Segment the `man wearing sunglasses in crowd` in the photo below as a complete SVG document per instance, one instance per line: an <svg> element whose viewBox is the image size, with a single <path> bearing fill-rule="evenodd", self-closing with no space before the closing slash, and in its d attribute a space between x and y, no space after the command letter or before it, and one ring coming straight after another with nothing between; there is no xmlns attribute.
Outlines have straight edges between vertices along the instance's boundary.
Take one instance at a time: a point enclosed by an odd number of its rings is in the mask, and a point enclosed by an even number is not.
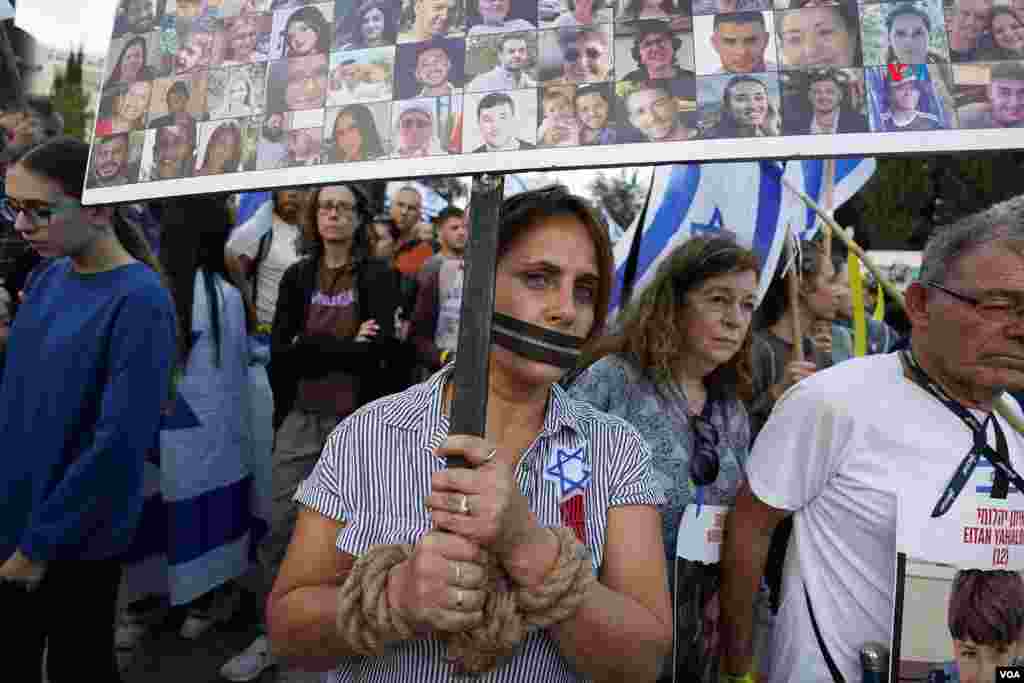
<svg viewBox="0 0 1024 683"><path fill-rule="evenodd" d="M1024 198L1018 197L936 232L925 247L919 279L906 289L906 309L913 329L909 349L903 352L852 359L797 383L779 398L746 463L747 481L726 524L723 554L723 614L727 673L736 681L748 680L758 664L752 660L753 594L759 584L775 526L791 516L794 536L785 565L780 608L769 654L770 681L861 680L859 650L867 641L891 642L898 512L910 529L956 524L997 498L1024 488L1024 439L993 407L1004 391L1024 389Z"/></svg>

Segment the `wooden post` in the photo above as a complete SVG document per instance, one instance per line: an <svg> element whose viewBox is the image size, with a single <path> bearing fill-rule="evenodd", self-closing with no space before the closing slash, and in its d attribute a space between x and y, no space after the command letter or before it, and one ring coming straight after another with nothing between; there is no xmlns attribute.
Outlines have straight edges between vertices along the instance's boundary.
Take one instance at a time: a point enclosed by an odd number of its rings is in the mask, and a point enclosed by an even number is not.
<svg viewBox="0 0 1024 683"><path fill-rule="evenodd" d="M455 391L451 406L450 433L484 437L486 429L490 351L493 313L499 223L504 191L504 177L499 174L483 174L474 176L470 208L471 238L467 247L456 360L453 378ZM469 463L462 457L448 457L447 467L466 467Z"/></svg>
<svg viewBox="0 0 1024 683"><path fill-rule="evenodd" d="M790 269L787 275L787 292L792 325L793 343L793 351L792 360L796 362L804 362L802 327L800 317L799 294L799 283L800 265L797 259L797 255L793 245L793 235L791 226L787 225L787 233L785 241L786 249L786 262L790 264Z"/></svg>

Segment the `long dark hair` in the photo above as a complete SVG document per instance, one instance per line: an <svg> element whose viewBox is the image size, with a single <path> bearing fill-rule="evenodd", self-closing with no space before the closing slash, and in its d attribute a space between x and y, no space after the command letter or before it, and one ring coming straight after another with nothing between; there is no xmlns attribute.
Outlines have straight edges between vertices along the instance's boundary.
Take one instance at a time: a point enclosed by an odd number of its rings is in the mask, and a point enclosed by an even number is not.
<svg viewBox="0 0 1024 683"><path fill-rule="evenodd" d="M384 149L371 112L367 106L362 104L350 104L339 110L335 118L332 128L328 152L332 160L341 161L335 154L335 135L338 121L342 115L349 113L360 132L362 141L361 148L363 155L362 160L369 160L379 158L385 155Z"/></svg>
<svg viewBox="0 0 1024 683"><path fill-rule="evenodd" d="M89 156L89 146L78 139L62 136L45 142L27 151L17 163L33 174L44 177L58 183L65 194L76 199L81 199ZM148 266L159 274L165 285L171 291L165 274L139 226L125 216L121 210L115 206L112 215L112 229L119 242L132 257Z"/></svg>
<svg viewBox="0 0 1024 683"><path fill-rule="evenodd" d="M144 78L145 71L147 68L147 44L146 39L142 36L136 36L125 44L121 51L120 55L109 79L111 84L123 81L121 72L122 64L125 54L129 48L136 44L141 45L143 57L143 64L140 68L140 78Z"/></svg>
<svg viewBox="0 0 1024 683"><path fill-rule="evenodd" d="M668 386L682 352L685 335L686 313L684 308L688 295L712 277L747 271L759 272L759 262L752 252L725 238L692 238L675 249L659 266L654 280L628 304L621 314L620 332L602 338L585 357L584 364L588 365L607 355L615 353L625 355L659 390ZM751 335L754 328L751 324L739 349L732 359L715 369L706 380L707 386L734 391L743 401L752 398L752 371L750 363Z"/></svg>
<svg viewBox="0 0 1024 683"><path fill-rule="evenodd" d="M303 6L290 15L281 34L283 44L282 57L292 57L290 45L288 41L288 29L295 22L301 21L314 30L317 35L317 43L314 53L328 53L330 49L331 38L330 31L330 25L316 6Z"/></svg>
<svg viewBox="0 0 1024 683"><path fill-rule="evenodd" d="M179 348L179 365L185 367L194 343L192 336L195 280L197 271L202 274L210 315L211 330L215 349L215 366L220 367L221 360L222 334L217 279L219 275L225 284L230 282L225 263L225 247L231 227L230 214L227 204L227 197L222 194L169 199L165 202L162 219L161 259L166 269L176 307L179 329L183 335Z"/></svg>
<svg viewBox="0 0 1024 683"><path fill-rule="evenodd" d="M370 254L368 234L372 218L366 193L354 183L338 183L316 187L309 196L301 222L299 241L299 252L318 262L324 257L324 242L318 231L319 197L325 187L344 187L351 191L356 201L356 217L357 225L354 231L351 258L357 275Z"/></svg>

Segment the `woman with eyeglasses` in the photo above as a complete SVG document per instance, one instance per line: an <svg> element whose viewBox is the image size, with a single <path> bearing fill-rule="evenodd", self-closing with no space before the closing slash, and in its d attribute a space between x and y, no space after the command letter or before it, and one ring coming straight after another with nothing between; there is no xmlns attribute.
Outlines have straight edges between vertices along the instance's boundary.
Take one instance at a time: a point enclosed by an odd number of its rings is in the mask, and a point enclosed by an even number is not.
<svg viewBox="0 0 1024 683"><path fill-rule="evenodd" d="M158 444L161 411L169 397L177 337L175 309L156 262L141 232L115 206L83 207L80 201L90 147L72 138L57 138L32 149L6 171L7 204L16 213L15 230L41 255L51 260L33 272L11 330L5 371L0 389L0 438L5 456L0 463L0 604L18 623L4 635L5 666L15 680L40 680L45 647L48 679L55 683L84 680L121 681L114 657L114 626L122 557L134 538L143 506L143 467ZM74 617L60 617L70 609Z"/></svg>
<svg viewBox="0 0 1024 683"><path fill-rule="evenodd" d="M394 331L395 311L400 302L396 276L386 264L368 256L369 206L363 192L352 184L320 186L312 192L301 225L299 244L303 258L288 268L282 277L271 336L271 362L284 379L282 392L275 393L275 401L284 404L286 417L276 433L273 459L273 494L270 531L265 543L263 558L267 591L276 575L294 528L297 510L292 500L297 486L310 475L329 436L339 422L370 398L375 398L382 382L381 364L402 353ZM248 658L238 657L228 664L233 670L223 672L230 680L252 680L241 676L243 667L261 653L265 664L272 657L266 636L251 644Z"/></svg>
<svg viewBox="0 0 1024 683"><path fill-rule="evenodd" d="M652 449L655 474L666 493L667 503L661 507L664 544L676 613L677 681L717 681L717 621L718 565L676 561L678 532L682 523L695 527L714 515L690 519L701 506L721 506L712 510L719 512L731 505L745 477L743 467L748 452L749 424L743 401L751 396L750 327L755 308L759 262L751 252L726 239L693 238L675 249L659 267L656 278L623 310L619 329L598 342L586 360L591 363L569 388L570 394L635 425ZM672 680L671 670L663 680Z"/></svg>

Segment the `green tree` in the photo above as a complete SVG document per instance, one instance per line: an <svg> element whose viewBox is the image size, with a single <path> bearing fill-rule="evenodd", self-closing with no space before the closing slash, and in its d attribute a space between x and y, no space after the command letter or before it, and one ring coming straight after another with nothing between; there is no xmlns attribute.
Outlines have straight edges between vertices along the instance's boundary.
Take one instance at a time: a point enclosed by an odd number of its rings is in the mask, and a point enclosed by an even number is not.
<svg viewBox="0 0 1024 683"><path fill-rule="evenodd" d="M598 172L587 188L595 200L622 229L627 229L632 223L643 204L647 189L638 179L638 171L634 168L627 168L614 175L607 176L602 172Z"/></svg>
<svg viewBox="0 0 1024 683"><path fill-rule="evenodd" d="M87 141L91 138L92 120L89 98L83 88L83 75L84 49L80 46L77 51L72 51L69 55L64 70L56 74L51 95L54 108L60 113L64 120L64 131L66 135Z"/></svg>

